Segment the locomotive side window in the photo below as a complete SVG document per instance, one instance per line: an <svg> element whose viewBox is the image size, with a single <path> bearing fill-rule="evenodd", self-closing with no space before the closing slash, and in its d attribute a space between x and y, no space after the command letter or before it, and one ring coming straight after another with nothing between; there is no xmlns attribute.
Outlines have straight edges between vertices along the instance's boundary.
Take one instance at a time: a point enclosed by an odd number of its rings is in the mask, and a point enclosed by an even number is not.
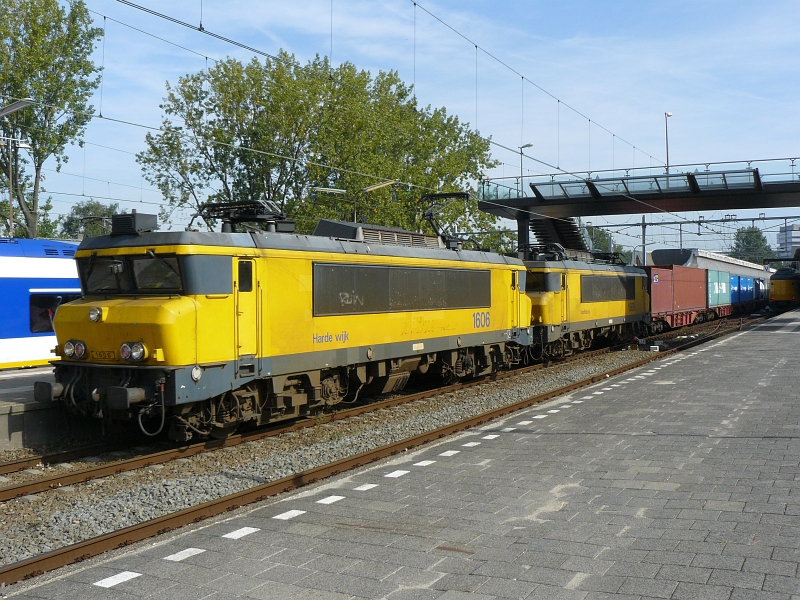
<svg viewBox="0 0 800 600"><path fill-rule="evenodd" d="M349 314L357 314L467 308L489 308L491 304L491 272L487 270L447 269L412 267L395 267L375 265L325 264L314 264L314 316Z"/></svg>
<svg viewBox="0 0 800 600"><path fill-rule="evenodd" d="M635 277L611 276L581 275L581 303L617 301L631 300L635 300Z"/></svg>
<svg viewBox="0 0 800 600"><path fill-rule="evenodd" d="M80 298L80 295L70 294L31 294L29 307L30 327L30 333L49 333L53 332L53 325L52 321L56 310L60 305Z"/></svg>
<svg viewBox="0 0 800 600"><path fill-rule="evenodd" d="M253 289L253 265L252 261L241 261L238 263L239 289L240 292L251 292Z"/></svg>

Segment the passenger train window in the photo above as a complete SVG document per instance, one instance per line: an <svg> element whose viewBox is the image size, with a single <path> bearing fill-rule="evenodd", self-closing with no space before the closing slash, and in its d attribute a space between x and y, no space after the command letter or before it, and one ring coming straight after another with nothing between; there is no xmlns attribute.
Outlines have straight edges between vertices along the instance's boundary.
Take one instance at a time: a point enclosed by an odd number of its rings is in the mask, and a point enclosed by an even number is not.
<svg viewBox="0 0 800 600"><path fill-rule="evenodd" d="M49 333L53 332L53 326L52 321L56 310L60 305L80 298L80 295L72 294L31 294L29 307L30 329L31 333Z"/></svg>
<svg viewBox="0 0 800 600"><path fill-rule="evenodd" d="M239 292L251 292L253 289L253 261L240 261L238 264L239 288Z"/></svg>

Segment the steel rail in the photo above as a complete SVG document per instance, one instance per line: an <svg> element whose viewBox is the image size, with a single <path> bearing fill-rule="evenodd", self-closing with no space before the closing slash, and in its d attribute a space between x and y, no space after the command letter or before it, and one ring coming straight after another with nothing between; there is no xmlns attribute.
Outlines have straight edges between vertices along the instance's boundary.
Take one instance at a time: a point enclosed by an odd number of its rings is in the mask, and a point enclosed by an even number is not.
<svg viewBox="0 0 800 600"><path fill-rule="evenodd" d="M11 584L148 538L193 523L197 522L317 481L437 440L441 438L482 424L533 405L541 403L613 376L639 367L668 355L690 348L742 329L743 321L737 325L688 342L672 349L654 354L641 360L526 399L437 429L271 482L135 525L90 539L0 568L0 583Z"/></svg>

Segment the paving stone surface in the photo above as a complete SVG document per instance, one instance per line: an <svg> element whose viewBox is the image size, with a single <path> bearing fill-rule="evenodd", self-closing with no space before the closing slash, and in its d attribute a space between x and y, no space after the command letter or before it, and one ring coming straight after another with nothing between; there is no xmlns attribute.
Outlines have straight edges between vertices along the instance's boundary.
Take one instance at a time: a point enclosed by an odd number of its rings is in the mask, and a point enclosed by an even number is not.
<svg viewBox="0 0 800 600"><path fill-rule="evenodd" d="M667 356L641 369L428 447L254 507L234 517L171 534L86 566L5 591L14 598L183 598L326 599L385 598L393 600L572 599L800 599L797 574L800 561L800 338L800 311L774 319L769 326L741 333L678 355ZM205 550L175 561L164 558L191 548ZM345 498L330 505L317 502L334 494ZM287 520L273 518L292 510L305 511ZM554 414L548 410L591 396ZM385 475L402 470L408 473L389 479ZM245 535L222 537L252 527ZM378 484L369 490L355 490L364 484ZM457 449L460 453L442 457L444 451ZM96 582L118 581L102 588Z"/></svg>

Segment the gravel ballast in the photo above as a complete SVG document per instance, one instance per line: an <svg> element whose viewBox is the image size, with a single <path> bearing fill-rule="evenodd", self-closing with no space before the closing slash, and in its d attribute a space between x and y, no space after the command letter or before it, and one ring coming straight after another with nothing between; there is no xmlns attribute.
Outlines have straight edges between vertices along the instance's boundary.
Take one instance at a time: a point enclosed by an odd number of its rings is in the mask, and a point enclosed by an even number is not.
<svg viewBox="0 0 800 600"><path fill-rule="evenodd" d="M0 542L0 563L7 564L154 518L417 435L641 360L648 355L634 350L603 354L430 398L352 418L260 440L175 461L13 500L0 504L0 529L5 533Z"/></svg>

